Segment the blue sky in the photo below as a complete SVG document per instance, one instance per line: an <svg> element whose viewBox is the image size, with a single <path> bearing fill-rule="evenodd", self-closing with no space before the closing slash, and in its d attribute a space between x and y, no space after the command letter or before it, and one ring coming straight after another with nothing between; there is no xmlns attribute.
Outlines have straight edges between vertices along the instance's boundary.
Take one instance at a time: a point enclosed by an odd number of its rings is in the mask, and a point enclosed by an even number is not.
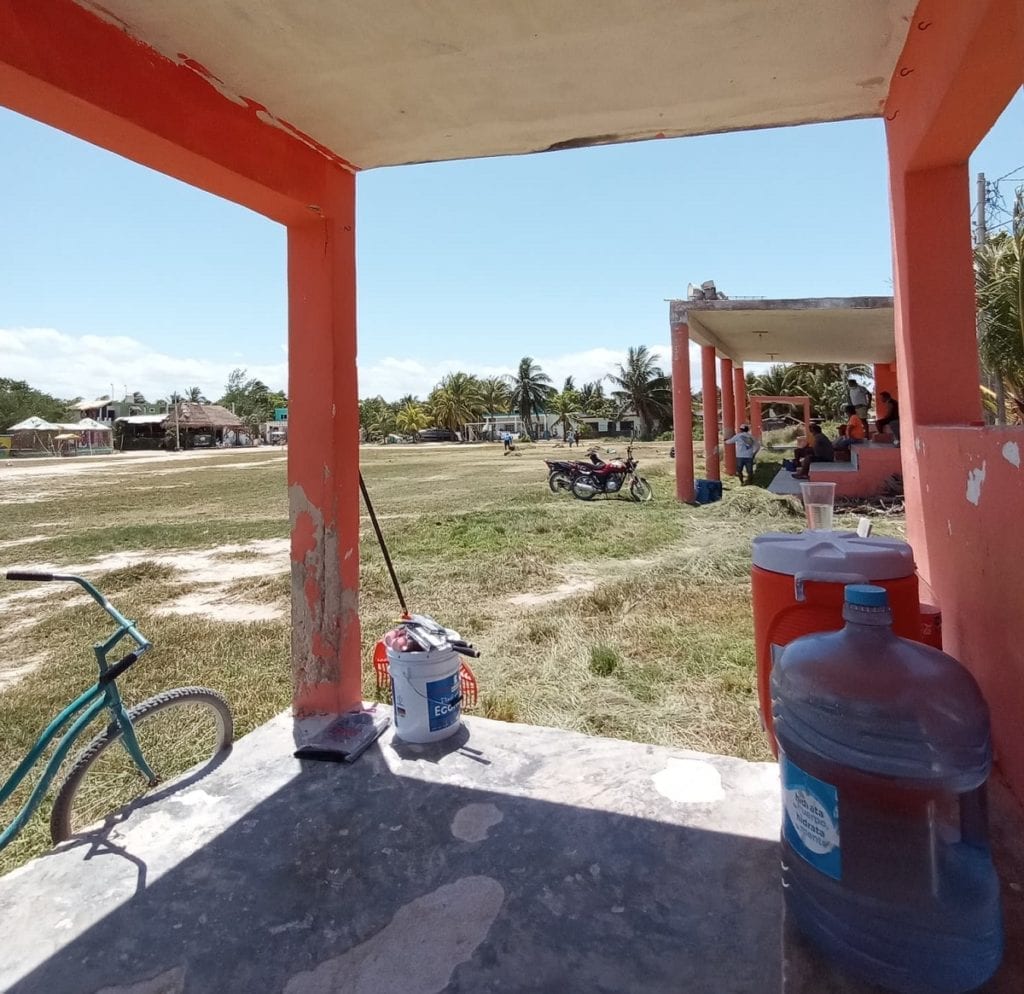
<svg viewBox="0 0 1024 994"><path fill-rule="evenodd" d="M507 158L377 170L358 176L358 243L361 394L425 394L443 373L457 367L483 373L509 371L523 354L536 356L554 377L592 378L610 369L629 345L668 346L666 298L685 295L687 282L712 278L727 294L777 297L892 293L883 129L879 121L861 121ZM233 366L245 366L275 387L286 384L285 231L273 222L0 108L0 197L5 234L0 243L0 375L16 376L64 396L140 390L153 397L195 385L216 396ZM970 163L994 178L1024 165L1024 99L1018 95Z"/></svg>

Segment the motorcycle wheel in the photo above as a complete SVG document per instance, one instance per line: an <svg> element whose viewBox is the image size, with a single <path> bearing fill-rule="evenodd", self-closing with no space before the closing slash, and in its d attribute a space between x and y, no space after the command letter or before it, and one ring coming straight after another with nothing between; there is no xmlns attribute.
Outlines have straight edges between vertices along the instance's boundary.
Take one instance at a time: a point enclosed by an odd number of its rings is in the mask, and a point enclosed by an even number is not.
<svg viewBox="0 0 1024 994"><path fill-rule="evenodd" d="M592 500L598 492L594 483L585 475L581 475L574 480L571 487L573 495L578 499L586 501Z"/></svg>
<svg viewBox="0 0 1024 994"><path fill-rule="evenodd" d="M633 500L641 503L648 502L653 499L654 494L651 485L643 478L639 477L635 477L630 486L630 492Z"/></svg>
<svg viewBox="0 0 1024 994"><path fill-rule="evenodd" d="M560 471L555 471L550 474L548 478L548 482L551 492L557 494L572 490L572 482L567 473Z"/></svg>

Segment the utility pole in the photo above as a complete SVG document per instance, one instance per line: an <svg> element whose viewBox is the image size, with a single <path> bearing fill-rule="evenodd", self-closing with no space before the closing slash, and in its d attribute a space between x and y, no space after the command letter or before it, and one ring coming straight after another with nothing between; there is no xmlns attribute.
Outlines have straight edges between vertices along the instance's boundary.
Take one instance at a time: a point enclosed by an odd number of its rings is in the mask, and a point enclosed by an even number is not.
<svg viewBox="0 0 1024 994"><path fill-rule="evenodd" d="M180 401L176 401L174 405L175 409L175 425L176 447L176 451L180 451L180 434L179 417Z"/></svg>
<svg viewBox="0 0 1024 994"><path fill-rule="evenodd" d="M987 242L987 184L984 172L979 172L977 178L977 221L975 229L975 247L980 248ZM1006 424L1006 416L1005 391L1002 375L994 371L990 376L991 385L995 395L995 403L996 409L995 420L996 424ZM984 320L981 316L978 321Z"/></svg>

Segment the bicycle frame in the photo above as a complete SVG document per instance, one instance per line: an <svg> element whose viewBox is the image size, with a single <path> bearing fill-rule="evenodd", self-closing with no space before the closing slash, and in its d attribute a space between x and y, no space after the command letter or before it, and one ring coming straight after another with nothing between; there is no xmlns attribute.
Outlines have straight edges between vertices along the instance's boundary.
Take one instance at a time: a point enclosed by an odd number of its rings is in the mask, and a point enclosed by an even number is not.
<svg viewBox="0 0 1024 994"><path fill-rule="evenodd" d="M134 763L152 785L157 779L142 753L116 684L117 677L127 670L152 645L131 622L118 612L94 586L85 579L73 575L13 573L8 578L76 582L110 615L117 625L115 632L104 641L95 644L93 648L99 671L98 681L62 710L41 734L32 748L0 789L0 805L9 798L39 761L46 750L57 737L61 737L38 782L27 800L13 820L0 835L0 851L18 835L45 795L59 768L84 729L106 708L122 731L124 745ZM108 663L108 655L127 636L138 646L115 664Z"/></svg>

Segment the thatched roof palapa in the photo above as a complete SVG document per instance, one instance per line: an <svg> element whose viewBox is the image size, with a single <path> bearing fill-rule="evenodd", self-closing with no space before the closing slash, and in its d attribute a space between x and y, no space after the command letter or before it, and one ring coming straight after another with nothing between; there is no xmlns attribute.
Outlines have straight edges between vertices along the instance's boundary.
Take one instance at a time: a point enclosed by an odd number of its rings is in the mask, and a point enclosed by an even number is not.
<svg viewBox="0 0 1024 994"><path fill-rule="evenodd" d="M173 406L168 413L166 424L172 427L176 422L180 428L197 430L232 429L238 430L244 426L242 420L230 411L220 405L183 402Z"/></svg>

